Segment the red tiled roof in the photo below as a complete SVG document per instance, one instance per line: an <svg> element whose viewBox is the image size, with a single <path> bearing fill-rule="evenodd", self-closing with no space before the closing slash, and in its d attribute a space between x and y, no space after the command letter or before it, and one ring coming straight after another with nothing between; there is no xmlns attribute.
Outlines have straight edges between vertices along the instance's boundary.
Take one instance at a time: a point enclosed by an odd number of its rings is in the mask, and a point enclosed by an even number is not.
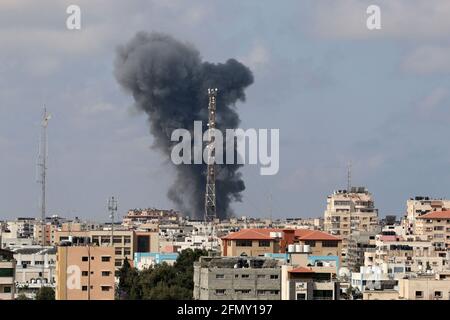
<svg viewBox="0 0 450 320"><path fill-rule="evenodd" d="M299 268L295 268L287 272L292 273L315 273L311 268L301 267L297 267Z"/></svg>
<svg viewBox="0 0 450 320"><path fill-rule="evenodd" d="M224 240L273 240L273 238L269 236L271 232L281 232L290 230L294 231L295 237L299 240L318 240L316 241L325 240L330 240L341 241L341 239L337 237L321 231L316 230L300 229L284 229L286 230L271 228L257 229L243 229L237 232L233 232L221 238Z"/></svg>
<svg viewBox="0 0 450 320"><path fill-rule="evenodd" d="M316 230L301 229L297 229L296 231L295 229L295 236L300 240L330 240L341 241L341 239L328 233Z"/></svg>
<svg viewBox="0 0 450 320"><path fill-rule="evenodd" d="M394 235L382 235L380 238L381 241L396 241L400 238L398 236Z"/></svg>
<svg viewBox="0 0 450 320"><path fill-rule="evenodd" d="M430 212L421 216L417 217L419 219L450 219L450 210L446 210L448 211L436 211Z"/></svg>
<svg viewBox="0 0 450 320"><path fill-rule="evenodd" d="M221 239L226 240L275 240L271 237L270 236L270 232L280 232L283 230L277 229L243 229L239 231L231 233L221 238Z"/></svg>

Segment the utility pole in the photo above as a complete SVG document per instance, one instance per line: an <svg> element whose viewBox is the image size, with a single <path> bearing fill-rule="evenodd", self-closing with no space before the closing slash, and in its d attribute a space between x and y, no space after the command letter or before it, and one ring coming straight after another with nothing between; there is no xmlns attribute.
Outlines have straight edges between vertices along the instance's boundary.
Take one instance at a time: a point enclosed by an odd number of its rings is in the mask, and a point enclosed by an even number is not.
<svg viewBox="0 0 450 320"><path fill-rule="evenodd" d="M112 196L112 197L108 199L108 209L110 213L111 223L111 246L113 246L114 234L114 218L118 208L118 203L114 196Z"/></svg>
<svg viewBox="0 0 450 320"><path fill-rule="evenodd" d="M215 146L214 148L215 141L210 130L216 130L216 106L217 88L209 88L208 91L209 102L208 107L208 130L208 144L206 147L208 151L207 173L206 182L205 205L205 214L204 218L205 222L205 228L211 227L210 233L212 238L211 240L214 240L214 222L217 217L216 210L216 198L215 179L216 175L215 156ZM211 250L213 245L211 241Z"/></svg>

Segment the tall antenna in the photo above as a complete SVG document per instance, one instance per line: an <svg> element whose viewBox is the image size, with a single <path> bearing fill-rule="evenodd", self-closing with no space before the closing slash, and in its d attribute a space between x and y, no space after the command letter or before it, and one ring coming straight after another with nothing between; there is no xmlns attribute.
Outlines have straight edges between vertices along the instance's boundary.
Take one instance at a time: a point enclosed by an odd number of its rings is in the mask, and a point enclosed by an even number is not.
<svg viewBox="0 0 450 320"><path fill-rule="evenodd" d="M38 166L40 170L38 183L42 184L41 185L41 242L43 259L42 264L42 283L43 285L44 273L45 269L44 258L44 248L46 244L45 220L46 216L46 182L47 160L48 155L47 144L47 131L48 123L52 116L48 114L46 109L44 105L42 122L41 123L41 130L40 145Z"/></svg>
<svg viewBox="0 0 450 320"><path fill-rule="evenodd" d="M118 208L118 203L114 196L112 196L112 197L108 199L108 209L110 213L111 223L111 246L113 246L114 228L114 218Z"/></svg>
<svg viewBox="0 0 450 320"><path fill-rule="evenodd" d="M48 123L52 116L48 114L46 108L44 107L43 117L41 125L41 132L39 158L38 167L40 168L38 184L39 182L41 185L41 226L43 229L45 225L46 211L46 182L47 160L48 156L47 145L47 131ZM42 245L45 245L45 233L42 228Z"/></svg>
<svg viewBox="0 0 450 320"><path fill-rule="evenodd" d="M209 222L213 221L216 217L216 205L215 182L215 158L214 139L211 135L211 131L208 131L208 139L209 145L207 145L208 153L207 178L206 184L205 207L205 222ZM208 109L209 113L208 129L215 129L216 125L215 121L216 115L216 104L217 88L215 89L208 89L209 101Z"/></svg>
<svg viewBox="0 0 450 320"><path fill-rule="evenodd" d="M348 171L347 174L347 192L350 193L351 189L351 173L352 165L351 161L349 161L347 171Z"/></svg>
<svg viewBox="0 0 450 320"><path fill-rule="evenodd" d="M217 216L216 213L216 202L215 179L216 172L215 163L215 157L214 138L211 134L211 130L208 130L208 139L209 144L207 145L208 155L206 184L205 203L205 228L209 223L211 226L211 233L214 234L214 222ZM209 100L208 109L209 113L208 120L208 129L216 129L216 106L217 88L211 89L211 87L208 91Z"/></svg>

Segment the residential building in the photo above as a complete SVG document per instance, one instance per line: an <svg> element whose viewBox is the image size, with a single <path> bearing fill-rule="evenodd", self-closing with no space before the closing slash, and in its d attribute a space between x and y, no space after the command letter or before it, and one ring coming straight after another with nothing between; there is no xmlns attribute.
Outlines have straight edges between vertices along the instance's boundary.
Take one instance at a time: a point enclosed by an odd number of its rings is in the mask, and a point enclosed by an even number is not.
<svg viewBox="0 0 450 320"><path fill-rule="evenodd" d="M407 211L403 220L403 225L405 229L406 234L410 235L416 233L415 231L417 218L427 213L437 211L444 211L450 209L450 200L442 199L433 199L427 196L417 196L408 200L407 201Z"/></svg>
<svg viewBox="0 0 450 320"><path fill-rule="evenodd" d="M194 291L193 295L195 300L279 300L281 287L280 276L280 262L274 259L256 257L243 258L245 257L201 257L199 261L194 263Z"/></svg>
<svg viewBox="0 0 450 320"><path fill-rule="evenodd" d="M82 246L59 246L57 252L56 277L56 300L113 300L115 289L114 265L115 253L114 247L108 247L84 245Z"/></svg>
<svg viewBox="0 0 450 320"><path fill-rule="evenodd" d="M272 253L284 253L288 252L289 245L296 245L307 246L312 255L321 256L333 255L334 256L340 256L341 248L341 239L337 237L321 231L304 229L243 229L237 232L231 233L221 238L222 242L222 256L261 256Z"/></svg>
<svg viewBox="0 0 450 320"><path fill-rule="evenodd" d="M54 224L50 223L46 223L43 225L39 223L34 226L33 236L35 243L42 246L42 245L47 246L51 246L55 245L55 234L58 229L58 226ZM46 233L45 234L45 243L43 243L43 239L42 232Z"/></svg>
<svg viewBox="0 0 450 320"><path fill-rule="evenodd" d="M13 300L15 296L15 276L16 262L13 257L13 253L8 250L0 249L0 300Z"/></svg>
<svg viewBox="0 0 450 320"><path fill-rule="evenodd" d="M335 281L332 276L332 273L325 271L318 270L314 271L312 268L304 267L294 267L286 265L282 267L282 283L283 293L282 300L339 300L339 282Z"/></svg>
<svg viewBox="0 0 450 320"><path fill-rule="evenodd" d="M127 259L131 262L133 262L135 252L159 252L159 238L157 232L152 232L129 230L113 230L113 237L110 230L90 230L86 231L57 231L55 240L57 244L59 244L76 239L86 239L85 243L87 243L98 246L111 246L111 239L115 254L115 259L114 264L117 270L121 267L125 259Z"/></svg>
<svg viewBox="0 0 450 320"><path fill-rule="evenodd" d="M288 253L289 257L288 262L281 266L281 300L338 300L340 296L340 284L337 280L337 275L339 268L339 256L334 256L334 260L331 256L316 257L318 256L312 256L307 252L298 248L292 252ZM311 257L315 261L311 262Z"/></svg>
<svg viewBox="0 0 450 320"><path fill-rule="evenodd" d="M56 247L49 247L43 248L39 246L28 246L30 247L17 248L12 250L16 261L17 261L16 270L16 285L17 293L25 293L28 297L33 298L39 289L43 286L55 287L56 250Z"/></svg>
<svg viewBox="0 0 450 320"><path fill-rule="evenodd" d="M399 280L399 299L414 300L450 300L450 272L444 272L434 275L430 275L404 278Z"/></svg>
<svg viewBox="0 0 450 320"><path fill-rule="evenodd" d="M420 235L426 236L426 239L431 242L433 246L436 251L446 251L450 249L450 209L445 211L433 211L422 215L417 217L416 221L415 230L415 234Z"/></svg>
<svg viewBox="0 0 450 320"><path fill-rule="evenodd" d="M350 236L348 241L347 256L347 266L350 270L354 271L358 271L360 267L364 265L365 257L365 252L375 252L376 246L376 232L364 231L354 231Z"/></svg>
<svg viewBox="0 0 450 320"><path fill-rule="evenodd" d="M324 215L324 230L330 234L342 237L342 262L346 264L346 258L348 251L348 241L351 234L356 231L375 232L379 231L378 214L378 209L375 208L373 196L365 187L351 187L350 190L337 190L327 197L327 206Z"/></svg>

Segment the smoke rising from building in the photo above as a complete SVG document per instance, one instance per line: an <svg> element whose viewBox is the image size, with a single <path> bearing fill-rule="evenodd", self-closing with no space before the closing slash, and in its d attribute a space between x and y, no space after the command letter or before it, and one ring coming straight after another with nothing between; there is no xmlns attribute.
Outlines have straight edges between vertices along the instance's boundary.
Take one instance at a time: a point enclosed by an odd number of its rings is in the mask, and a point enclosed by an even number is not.
<svg viewBox="0 0 450 320"><path fill-rule="evenodd" d="M253 76L250 69L234 59L230 59L223 63L216 64L203 61L198 50L194 46L181 42L166 34L139 32L125 45L118 48L115 64L115 75L117 80L124 89L132 94L137 107L147 113L150 124L150 131L154 138L154 147L162 151L168 158L169 163L172 146L177 142L172 142L170 138L173 130L183 128L193 132L194 121L203 121L203 132L207 129L208 112L207 107L208 101L207 88L219 88L217 102L217 128L221 130L237 128L240 121L235 105L236 101L245 101L245 88L253 83ZM176 171L176 178L168 193L168 198L174 202L179 210L195 219L203 218L205 197L206 164L192 164L172 165ZM246 188L239 169L240 165L217 165L216 188L217 216L223 218L232 214L230 204L235 201L241 201L241 192Z"/></svg>

